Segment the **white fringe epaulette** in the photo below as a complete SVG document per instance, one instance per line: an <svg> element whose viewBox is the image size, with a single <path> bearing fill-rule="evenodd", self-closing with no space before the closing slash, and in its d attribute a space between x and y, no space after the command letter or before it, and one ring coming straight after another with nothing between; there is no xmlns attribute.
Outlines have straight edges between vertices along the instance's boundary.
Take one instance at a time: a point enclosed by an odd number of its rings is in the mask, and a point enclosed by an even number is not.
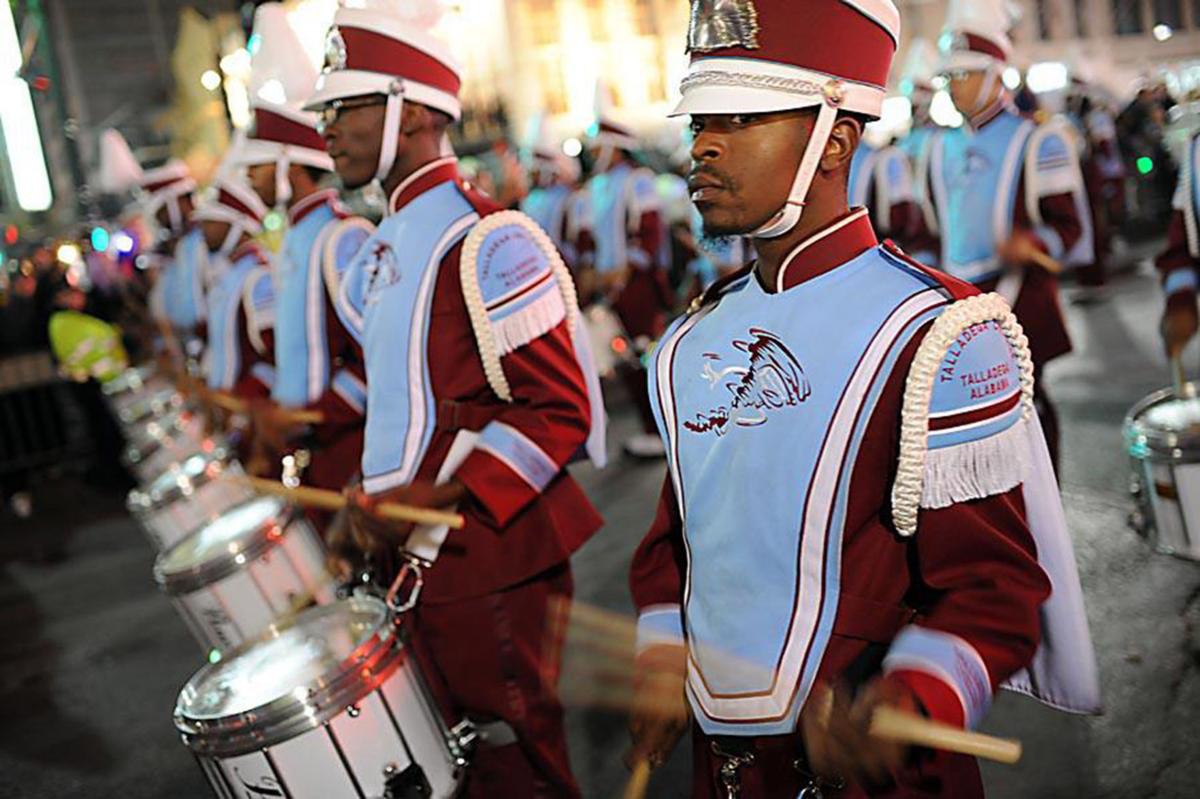
<svg viewBox="0 0 1200 799"><path fill-rule="evenodd" d="M935 321L918 350L908 374L903 402L898 470L892 491L892 519L900 535L909 537L915 533L920 508L939 508L1008 491L1023 482L1031 467L1025 424L1033 413L1033 365L1027 339L1006 300L994 292L966 298L951 305ZM929 414L935 379L949 350L958 337L971 326L993 321L999 324L1014 353L1020 373L1022 420L1006 431L985 439L932 451L928 449Z"/></svg>
<svg viewBox="0 0 1200 799"><path fill-rule="evenodd" d="M488 215L472 228L464 242L460 262L462 291L472 325L486 378L494 393L504 402L512 402L512 392L501 364L502 357L547 333L565 318L572 336L576 331L579 313L576 289L569 271L549 236L532 218L518 211L507 210ZM494 322L490 317L483 300L477 272L481 247L489 234L506 226L519 226L548 260L559 292L549 292L519 312Z"/></svg>

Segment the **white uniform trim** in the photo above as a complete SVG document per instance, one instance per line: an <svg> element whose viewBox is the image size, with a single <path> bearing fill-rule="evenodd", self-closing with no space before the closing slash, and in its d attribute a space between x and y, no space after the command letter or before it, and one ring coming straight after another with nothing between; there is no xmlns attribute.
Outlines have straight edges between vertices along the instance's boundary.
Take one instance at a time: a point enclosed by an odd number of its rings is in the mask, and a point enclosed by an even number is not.
<svg viewBox="0 0 1200 799"><path fill-rule="evenodd" d="M962 332L971 326L991 321L998 322L1014 353L1020 373L1022 416L1026 422L1033 414L1033 365L1026 337L1006 301L996 293L971 296L954 304L938 317L924 339L915 356L907 378L902 410L899 465L892 491L892 519L900 535L910 536L916 533L919 508L929 506L926 488L930 407L935 380L947 352ZM1018 424L1014 429L1024 432L1024 424ZM988 475L976 475L979 480L987 481Z"/></svg>

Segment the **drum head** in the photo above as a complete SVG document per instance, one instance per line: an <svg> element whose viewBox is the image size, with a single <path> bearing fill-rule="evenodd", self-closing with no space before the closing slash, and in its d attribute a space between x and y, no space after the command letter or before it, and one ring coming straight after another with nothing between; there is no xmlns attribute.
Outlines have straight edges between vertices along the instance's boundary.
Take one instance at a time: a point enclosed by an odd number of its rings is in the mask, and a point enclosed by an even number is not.
<svg viewBox="0 0 1200 799"><path fill-rule="evenodd" d="M192 750L214 754L233 754L268 746L322 724L376 688L391 673L403 656L385 603L373 596L357 596L311 609L274 626L258 639L244 644L217 663L202 667L180 692L175 711L175 724Z"/></svg>
<svg viewBox="0 0 1200 799"><path fill-rule="evenodd" d="M285 514L287 506L280 498L269 496L260 496L232 508L219 518L195 531L162 555L156 567L156 573L168 584L174 575L195 574L201 571L220 570L223 564L240 557L243 562L258 556L254 552L258 549L269 531L286 523Z"/></svg>
<svg viewBox="0 0 1200 799"><path fill-rule="evenodd" d="M1200 396L1179 396L1171 389L1164 389L1149 396L1137 404L1126 419L1126 432L1132 454L1138 457L1160 457L1176 460L1200 460Z"/></svg>

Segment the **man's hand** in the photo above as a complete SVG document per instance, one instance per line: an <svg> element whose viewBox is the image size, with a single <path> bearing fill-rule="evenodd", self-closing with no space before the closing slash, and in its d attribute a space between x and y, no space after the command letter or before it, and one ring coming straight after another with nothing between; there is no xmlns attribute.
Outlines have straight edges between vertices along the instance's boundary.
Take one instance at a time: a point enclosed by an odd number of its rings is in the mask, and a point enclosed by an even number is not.
<svg viewBox="0 0 1200 799"><path fill-rule="evenodd" d="M686 676L687 650L683 645L655 645L642 652L637 659L633 706L629 723L632 745L625 757L626 767L633 768L638 762L646 760L654 769L662 765L691 726L691 717L684 691Z"/></svg>
<svg viewBox="0 0 1200 799"><path fill-rule="evenodd" d="M1004 263L1010 266L1022 266L1034 262L1042 252L1035 239L1030 233L1023 231L1015 231L1007 241L1000 244L997 249L997 256Z"/></svg>
<svg viewBox="0 0 1200 799"><path fill-rule="evenodd" d="M356 545L365 553L385 553L403 544L414 527L412 523L385 520L378 515L378 506L384 503L404 504L422 508L437 509L450 508L466 498L467 491L459 481L452 479L445 484L435 485L428 481L419 481L376 494L367 494L359 483L348 487L345 492L349 517L351 534Z"/></svg>
<svg viewBox="0 0 1200 799"><path fill-rule="evenodd" d="M869 788L883 787L891 783L908 758L909 750L904 744L873 738L868 732L876 708L886 705L911 713L919 713L919 705L914 695L900 683L877 679L862 688L852 701L846 688L831 689L822 683L815 686L801 713L801 728L810 766L818 776L831 782L843 781Z"/></svg>
<svg viewBox="0 0 1200 799"><path fill-rule="evenodd" d="M1174 359L1179 357L1188 343L1196 334L1200 325L1195 298L1189 294L1181 294L1177 300L1175 296L1169 297L1161 324L1161 331L1168 357Z"/></svg>

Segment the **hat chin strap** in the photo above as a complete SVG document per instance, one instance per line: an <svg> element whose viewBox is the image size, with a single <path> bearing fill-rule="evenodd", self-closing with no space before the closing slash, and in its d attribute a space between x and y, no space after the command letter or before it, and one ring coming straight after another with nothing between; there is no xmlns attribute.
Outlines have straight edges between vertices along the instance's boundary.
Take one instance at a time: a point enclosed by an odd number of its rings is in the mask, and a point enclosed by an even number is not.
<svg viewBox="0 0 1200 799"><path fill-rule="evenodd" d="M239 222L235 222L230 224L229 230L222 244L216 253L221 256L227 257L233 252L245 231L245 227Z"/></svg>
<svg viewBox="0 0 1200 799"><path fill-rule="evenodd" d="M292 197L292 188L289 175L291 163L285 149L278 156L275 163L275 208L286 208Z"/></svg>
<svg viewBox="0 0 1200 799"><path fill-rule="evenodd" d="M831 135L837 116L839 103L827 98L821 105L812 133L801 160L785 206L765 224L749 235L754 238L776 238L789 232L799 223L813 179Z"/></svg>
<svg viewBox="0 0 1200 799"><path fill-rule="evenodd" d="M166 200L170 228L172 232L177 232L183 230L183 219L181 209L179 205L178 198L173 196Z"/></svg>
<svg viewBox="0 0 1200 799"><path fill-rule="evenodd" d="M382 183L387 177L395 164L398 153L401 114L403 107L404 90L402 81L396 80L391 86L387 97L380 153L380 158L375 178Z"/></svg>

